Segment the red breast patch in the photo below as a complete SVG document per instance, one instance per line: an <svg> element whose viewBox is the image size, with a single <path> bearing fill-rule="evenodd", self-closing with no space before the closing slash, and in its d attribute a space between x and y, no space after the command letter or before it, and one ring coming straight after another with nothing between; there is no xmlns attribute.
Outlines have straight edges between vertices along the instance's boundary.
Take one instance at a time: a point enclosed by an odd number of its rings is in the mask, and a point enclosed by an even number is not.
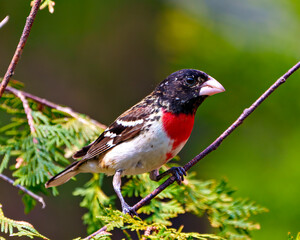
<svg viewBox="0 0 300 240"><path fill-rule="evenodd" d="M170 137L174 142L172 148L172 150L176 149L180 144L186 141L189 137L192 131L194 123L194 115L184 114L175 114L165 111L164 110L162 118L163 126L169 138ZM173 157L171 153L167 153L167 157L166 155L167 160Z"/></svg>

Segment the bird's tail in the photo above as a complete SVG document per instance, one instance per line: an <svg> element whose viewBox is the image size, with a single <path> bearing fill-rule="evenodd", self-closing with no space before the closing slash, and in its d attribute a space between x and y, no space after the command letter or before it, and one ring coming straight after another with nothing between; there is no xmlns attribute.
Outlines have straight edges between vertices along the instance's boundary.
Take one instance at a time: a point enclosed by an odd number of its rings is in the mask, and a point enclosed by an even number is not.
<svg viewBox="0 0 300 240"><path fill-rule="evenodd" d="M61 172L54 176L49 180L46 182L45 187L47 188L51 187L58 186L70 180L70 178L71 178L79 173L79 166L81 165L82 161L76 161L71 164L65 169Z"/></svg>

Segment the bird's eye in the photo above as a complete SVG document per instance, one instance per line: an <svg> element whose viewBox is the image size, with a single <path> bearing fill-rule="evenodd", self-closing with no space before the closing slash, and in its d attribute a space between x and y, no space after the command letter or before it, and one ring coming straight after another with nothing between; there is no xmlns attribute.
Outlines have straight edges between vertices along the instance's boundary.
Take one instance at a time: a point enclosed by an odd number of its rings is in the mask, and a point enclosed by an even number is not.
<svg viewBox="0 0 300 240"><path fill-rule="evenodd" d="M187 77L185 81L188 86L192 86L196 84L196 79L193 77Z"/></svg>

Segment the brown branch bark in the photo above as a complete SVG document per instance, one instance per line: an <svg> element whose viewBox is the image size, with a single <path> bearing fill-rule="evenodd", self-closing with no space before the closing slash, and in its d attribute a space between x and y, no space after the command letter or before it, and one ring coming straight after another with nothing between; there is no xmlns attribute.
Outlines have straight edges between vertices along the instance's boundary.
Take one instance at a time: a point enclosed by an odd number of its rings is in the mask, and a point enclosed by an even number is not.
<svg viewBox="0 0 300 240"><path fill-rule="evenodd" d="M291 68L281 77L268 89L248 108L246 108L243 112L232 125L231 125L212 143L204 150L185 165L184 168L187 171L207 155L218 148L223 141L239 126L243 123L243 122L266 98L270 96L270 94L286 81L286 79L292 75L296 71L300 68L300 61ZM136 211L150 201L161 192L170 185L175 182L175 177L172 176L163 183L148 195L133 206L133 210ZM88 240L100 233L107 230L107 226L106 225L92 234L85 238L85 240Z"/></svg>
<svg viewBox="0 0 300 240"><path fill-rule="evenodd" d="M5 90L12 93L16 96L19 97L18 95L20 94L27 98L31 99L36 102L51 108L55 109L59 111L67 114L75 118L79 121L85 124L92 126L94 126L90 124L90 122L95 125L103 129L105 129L108 127L103 124L98 122L98 121L91 119L88 121L84 118L80 116L80 114L72 110L71 108L67 107L63 107L59 105L42 98L36 96L31 94L14 88L9 86L7 86Z"/></svg>
<svg viewBox="0 0 300 240"><path fill-rule="evenodd" d="M42 204L42 208L45 208L46 205L43 198L42 197L37 195L24 187L18 184L16 185L14 184L14 180L13 180L6 176L2 174L0 174L0 178L11 184L17 188L21 190L25 193L29 195L33 198L38 201Z"/></svg>
<svg viewBox="0 0 300 240"><path fill-rule="evenodd" d="M29 127L32 134L35 133L34 121L32 115L32 111L25 96L22 91L15 89L13 89L12 93L19 98L22 102L23 106L28 122Z"/></svg>
<svg viewBox="0 0 300 240"><path fill-rule="evenodd" d="M40 5L41 0L35 0L31 9L29 16L27 17L25 25L20 39L18 44L14 55L3 79L0 85L0 99L2 96L4 91L7 86L7 85L14 73L14 71L22 53L29 35L35 18Z"/></svg>
<svg viewBox="0 0 300 240"><path fill-rule="evenodd" d="M151 235L151 231L157 230L155 229L157 228L153 226L149 226L149 228L148 226L144 233L144 235L141 240L147 240L147 237Z"/></svg>

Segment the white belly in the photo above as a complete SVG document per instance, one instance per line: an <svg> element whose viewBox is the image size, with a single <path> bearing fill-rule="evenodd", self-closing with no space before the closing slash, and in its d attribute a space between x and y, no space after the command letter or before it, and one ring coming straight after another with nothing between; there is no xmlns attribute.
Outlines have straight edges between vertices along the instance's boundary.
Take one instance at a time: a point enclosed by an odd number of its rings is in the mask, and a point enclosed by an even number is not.
<svg viewBox="0 0 300 240"><path fill-rule="evenodd" d="M114 170L113 175L116 170L120 169L124 170L124 175L132 175L139 174L151 171L162 166L166 161L166 154L171 150L173 142L165 133L166 132L161 129L161 125L153 123L153 124L147 132L138 136L130 141L121 144L115 147L109 152L104 156L103 160L105 163L105 165L112 165Z"/></svg>
<svg viewBox="0 0 300 240"><path fill-rule="evenodd" d="M107 152L103 154L100 161L96 160L88 160L81 168L82 172L100 172L105 173L108 175L113 175L118 170L123 170L123 175L133 175L148 172L161 167L167 160L167 153L173 152L173 156L177 154L181 149L172 150L173 140L170 139L162 129L160 124L155 124L155 121L147 132L143 133L129 141L120 144L114 147Z"/></svg>

